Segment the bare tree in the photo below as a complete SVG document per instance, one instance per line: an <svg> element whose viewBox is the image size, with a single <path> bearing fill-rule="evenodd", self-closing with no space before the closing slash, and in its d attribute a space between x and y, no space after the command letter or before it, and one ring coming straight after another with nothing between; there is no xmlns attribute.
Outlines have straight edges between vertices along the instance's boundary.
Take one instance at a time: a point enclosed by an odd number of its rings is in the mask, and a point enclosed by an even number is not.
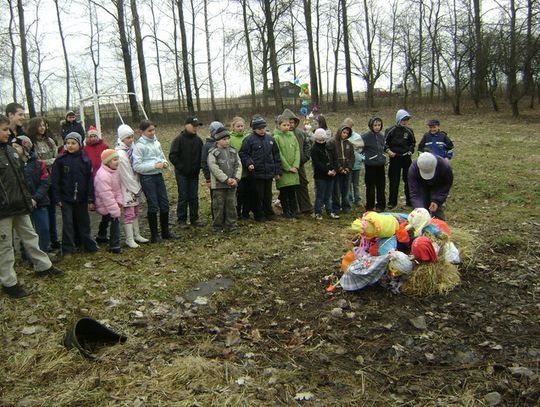
<svg viewBox="0 0 540 407"><path fill-rule="evenodd" d="M347 94L347 102L349 106L354 106L354 97L352 85L352 73L351 69L350 42L349 31L348 14L347 12L348 8L347 4L347 0L340 0L341 10L342 14L343 34L344 53L345 67L346 84Z"/></svg>
<svg viewBox="0 0 540 407"><path fill-rule="evenodd" d="M383 74L386 57L382 55L382 37L379 31L382 24L379 17L379 14L375 8L374 3L370 0L363 0L364 14L364 18L363 33L359 34L362 44L358 45L355 41L351 41L359 62L355 66L355 73L363 79L366 85L366 107L370 108L374 108L374 89L377 81Z"/></svg>
<svg viewBox="0 0 540 407"><path fill-rule="evenodd" d="M275 105L276 111L280 112L283 111L283 101L281 93L279 76L278 67L275 32L276 16L280 14L275 12L276 3L269 0L263 0L264 13L268 37L269 57L270 68L272 76Z"/></svg>
<svg viewBox="0 0 540 407"><path fill-rule="evenodd" d="M16 68L16 54L15 31L16 33L15 26L15 21L12 0L8 0L9 9L10 13L9 30L9 35L11 47L11 63L10 67L12 86L12 95L13 95L12 99L15 103L17 100L17 91Z"/></svg>
<svg viewBox="0 0 540 407"><path fill-rule="evenodd" d="M132 15L132 24L134 28L135 36L135 40L139 70L141 83L141 87L143 99L143 105L147 115L151 115L151 104L146 67L143 45L143 38L141 32L140 20L136 0L130 0L131 11Z"/></svg>
<svg viewBox="0 0 540 407"><path fill-rule="evenodd" d="M244 36L246 47L246 55L248 64L250 83L250 87L251 101L253 106L256 106L255 74L252 53L252 49L250 37L250 33L248 19L248 0L239 0L242 8L242 18L243 24Z"/></svg>
<svg viewBox="0 0 540 407"><path fill-rule="evenodd" d="M206 52L207 54L207 63L208 81L210 93L211 105L212 113L215 118L217 114L217 109L215 100L213 79L212 76L212 67L211 69L212 62L210 46L210 34L209 29L208 6L208 0L203 0L203 4L205 27Z"/></svg>
<svg viewBox="0 0 540 407"><path fill-rule="evenodd" d="M202 85L198 84L198 80L196 66L196 53L194 52L195 48L196 34L196 17L199 11L199 10L195 8L195 0L190 0L191 10L191 18L192 16L191 25L191 73L193 81L193 88L195 92L195 97L196 101L197 111L201 111L200 89Z"/></svg>
<svg viewBox="0 0 540 407"><path fill-rule="evenodd" d="M319 91L317 74L317 70L315 60L315 53L311 19L312 11L312 4L311 0L303 0L303 6L305 18L306 31L308 46L308 51L309 71L310 75L311 97L311 102L316 105L320 104L319 103ZM294 47L294 41L293 44Z"/></svg>
<svg viewBox="0 0 540 407"><path fill-rule="evenodd" d="M182 63L184 78L186 96L187 108L190 114L194 113L194 108L192 95L188 56L187 40L185 24L183 9L184 7L183 0L177 0L178 18L180 29L181 40L182 54Z"/></svg>
<svg viewBox="0 0 540 407"><path fill-rule="evenodd" d="M21 59L25 86L26 100L30 117L35 117L36 113L33 93L31 81L29 63L27 45L27 36L26 31L24 9L22 0L17 0L17 5L19 20L19 30L21 53Z"/></svg>
<svg viewBox="0 0 540 407"><path fill-rule="evenodd" d="M152 22L151 29L152 30L155 49L156 64L158 75L161 100L162 111L164 114L166 113L165 104L164 88L163 83L163 78L161 66L160 53L158 42L157 29L157 23L154 6L154 1L150 0L150 10L152 18ZM176 29L176 25L174 22L174 29ZM173 6L173 13L175 11ZM178 94L178 99L180 99L179 96Z"/></svg>
<svg viewBox="0 0 540 407"><path fill-rule="evenodd" d="M63 31L60 9L58 0L53 0L55 4L56 17L57 21L59 34L62 46L66 75L66 96L65 111L69 110L70 100L70 77L69 60L65 41L65 37Z"/></svg>
<svg viewBox="0 0 540 407"><path fill-rule="evenodd" d="M88 9L90 30L90 39L89 46L91 61L92 59L94 84L93 89L94 93L98 94L99 90L98 69L100 64L101 46L101 32L99 20L97 13L97 9L93 3L89 1L88 5Z"/></svg>

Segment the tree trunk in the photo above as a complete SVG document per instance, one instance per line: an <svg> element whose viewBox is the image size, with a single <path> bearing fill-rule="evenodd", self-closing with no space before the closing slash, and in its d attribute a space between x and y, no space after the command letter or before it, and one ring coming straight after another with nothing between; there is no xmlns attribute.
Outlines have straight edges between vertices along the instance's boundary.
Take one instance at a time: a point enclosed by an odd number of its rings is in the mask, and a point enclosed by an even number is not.
<svg viewBox="0 0 540 407"><path fill-rule="evenodd" d="M162 113L166 115L165 102L164 90L163 79L161 68L160 53L157 38L157 24L155 16L154 5L153 0L150 0L150 9L152 17L152 28L154 43L155 45L156 63L158 74L160 89L160 95L161 101ZM173 23L176 29L176 22ZM175 54L175 60L177 55ZM174 12L174 6L173 9Z"/></svg>
<svg viewBox="0 0 540 407"><path fill-rule="evenodd" d="M130 0L131 5L132 19L133 19L132 24L134 28L138 63L139 67L142 94L143 98L143 105L147 115L150 116L152 110L148 84L148 80L144 55L143 42L140 25L140 20L136 0Z"/></svg>
<svg viewBox="0 0 540 407"><path fill-rule="evenodd" d="M248 0L241 0L242 11L243 17L243 22L244 36L246 44L247 57L249 72L250 84L251 102L253 107L257 106L256 99L255 80L255 76L253 62L252 52L248 26L247 3Z"/></svg>
<svg viewBox="0 0 540 407"><path fill-rule="evenodd" d="M98 69L100 61L100 35L101 31L99 25L99 21L96 10L95 5L93 11L92 8L93 5L92 1L88 1L88 6L90 29L90 47L89 45L91 59L92 59L94 79L94 88L93 90L95 94L99 94L98 82ZM94 50L94 39L95 35L97 38L97 50ZM92 13L96 13L96 17L94 20L94 14Z"/></svg>
<svg viewBox="0 0 540 407"><path fill-rule="evenodd" d="M189 69L188 53L186 33L183 10L183 0L177 0L178 17L179 21L181 39L182 55L182 62L184 78L186 96L187 108L189 113L192 114L194 113L194 109L191 86L191 82L190 78Z"/></svg>
<svg viewBox="0 0 540 407"><path fill-rule="evenodd" d="M11 46L11 62L10 71L12 83L12 101L15 102L17 101L17 91L16 68L16 46L14 36L15 38L15 20L13 8L12 0L8 0L10 13L9 31L9 35Z"/></svg>
<svg viewBox="0 0 540 407"><path fill-rule="evenodd" d="M65 111L69 110L70 102L70 71L68 55L65 42L65 37L64 37L60 14L60 10L58 0L54 0L58 27L61 42L63 51L64 61L66 73L66 96Z"/></svg>
<svg viewBox="0 0 540 407"><path fill-rule="evenodd" d="M366 68L363 76L365 80L366 84L366 108L374 108L374 75L373 58L373 54L371 32L371 27L369 17L370 15L368 7L368 0L363 1L364 8L365 30L366 30L367 58Z"/></svg>
<svg viewBox="0 0 540 407"><path fill-rule="evenodd" d="M332 111L337 113L338 105L337 107L338 102L337 97L337 82L339 63L339 51L341 40L341 29L342 25L340 20L341 12L340 8L342 5L341 0L337 5L338 6L337 15L337 30L336 42L334 50L333 49L334 55L334 67L333 80L332 103Z"/></svg>
<svg viewBox="0 0 540 407"><path fill-rule="evenodd" d="M204 10L205 32L206 47L207 57L207 62L208 80L210 91L211 107L214 118L217 117L217 109L215 99L211 65L212 63L210 45L210 37L208 15L208 0L204 0L203 4Z"/></svg>
<svg viewBox="0 0 540 407"><path fill-rule="evenodd" d="M319 104L319 94L317 72L315 58L315 52L313 40L312 26L311 15L311 0L303 0L306 28L306 32L308 45L309 65L310 80L311 94L311 102L314 106Z"/></svg>
<svg viewBox="0 0 540 407"><path fill-rule="evenodd" d="M25 88L26 98L28 109L29 114L31 118L35 117L36 113L33 94L31 83L29 66L27 46L26 35L26 30L24 16L24 11L23 4L22 0L17 0L17 5L19 20L19 32L20 38L21 56Z"/></svg>
<svg viewBox="0 0 540 407"><path fill-rule="evenodd" d="M348 106L354 106L354 97L352 85L351 56L350 55L349 32L347 10L347 0L340 0L342 11L343 36L344 46L345 70L346 80L347 100Z"/></svg>
<svg viewBox="0 0 540 407"><path fill-rule="evenodd" d="M268 37L269 55L270 68L271 70L273 85L273 89L276 112L282 112L284 108L283 105L283 101L281 93L279 76L277 58L277 54L275 41L274 26L275 23L272 11L270 0L264 0L264 12L266 23Z"/></svg>
<svg viewBox="0 0 540 407"><path fill-rule="evenodd" d="M201 112L200 89L197 80L197 75L195 57L196 57L195 50L195 44L196 14L194 0L190 0L191 9L192 13L192 19L191 24L192 28L191 37L191 65L192 67L191 72L193 80L193 86L195 93L196 104L197 108L197 112Z"/></svg>
<svg viewBox="0 0 540 407"><path fill-rule="evenodd" d="M117 20L120 39L122 53L127 86L127 90L129 93L129 100L132 117L133 122L139 122L139 115L135 92L135 86L133 74L131 56L129 44L126 32L124 6L124 0L117 0L116 7L117 5Z"/></svg>
<svg viewBox="0 0 540 407"><path fill-rule="evenodd" d="M486 61L486 51L484 46L484 42L482 30L481 0L473 0L474 38L476 48L474 55L475 70L474 75L473 99L476 107L479 107L481 98L484 96L487 88L486 81L487 70Z"/></svg>
<svg viewBox="0 0 540 407"><path fill-rule="evenodd" d="M175 70L176 79L175 81L176 85L177 99L179 111L180 113L183 109L184 105L184 100L183 95L181 91L181 79L179 62L178 51L178 39L176 14L175 5L176 0L171 0L173 23L174 50Z"/></svg>
<svg viewBox="0 0 540 407"><path fill-rule="evenodd" d="M424 41L423 34L423 27L424 5L423 0L419 0L418 23L418 30L419 34L418 41L418 64L417 87L417 92L418 100L421 101L423 92L422 85L422 80L423 58Z"/></svg>
<svg viewBox="0 0 540 407"><path fill-rule="evenodd" d="M319 83L318 88L319 95L318 99L320 104L324 94L323 90L322 79L320 47L319 48L320 36L319 37L320 30L320 13L319 0L316 0L315 10L316 16L316 28L315 43L315 47L317 71L317 75ZM325 90L328 91L328 89Z"/></svg>

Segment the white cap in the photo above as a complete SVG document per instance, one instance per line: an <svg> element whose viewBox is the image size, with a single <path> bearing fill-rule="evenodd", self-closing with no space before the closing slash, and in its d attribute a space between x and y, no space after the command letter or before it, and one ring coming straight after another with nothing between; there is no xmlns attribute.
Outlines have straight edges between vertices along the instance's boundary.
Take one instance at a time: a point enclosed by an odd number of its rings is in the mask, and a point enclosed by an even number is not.
<svg viewBox="0 0 540 407"><path fill-rule="evenodd" d="M130 136L132 136L134 135L134 131L133 130L129 125L123 124L119 126L117 131L118 139L121 141Z"/></svg>
<svg viewBox="0 0 540 407"><path fill-rule="evenodd" d="M426 152L422 152L419 156L417 160L417 164L419 171L420 175L423 179L428 180L432 179L434 176L437 164L437 160L435 156L431 153Z"/></svg>
<svg viewBox="0 0 540 407"><path fill-rule="evenodd" d="M316 129L313 135L313 139L316 141L325 141L327 138L326 130L322 129L323 128L320 128Z"/></svg>

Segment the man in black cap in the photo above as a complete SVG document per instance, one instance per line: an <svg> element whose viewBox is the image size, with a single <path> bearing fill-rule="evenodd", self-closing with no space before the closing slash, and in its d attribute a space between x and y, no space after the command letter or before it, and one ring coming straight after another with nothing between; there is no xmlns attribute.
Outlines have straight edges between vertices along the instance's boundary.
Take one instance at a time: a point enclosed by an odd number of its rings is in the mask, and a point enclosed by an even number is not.
<svg viewBox="0 0 540 407"><path fill-rule="evenodd" d="M196 116L189 116L185 121L184 130L172 141L169 157L170 162L174 165L178 192L177 217L178 224L182 227L188 227L188 206L189 208L189 221L192 226L203 226L199 219L199 201L198 197L199 175L201 168L201 155L203 144L203 140L197 135L198 129L202 124Z"/></svg>
<svg viewBox="0 0 540 407"><path fill-rule="evenodd" d="M62 139L65 139L66 136L71 133L74 132L78 133L81 137L83 142L85 138L85 131L83 126L80 122L76 120L76 115L74 111L68 111L65 116L65 120L62 121L61 125L61 129Z"/></svg>

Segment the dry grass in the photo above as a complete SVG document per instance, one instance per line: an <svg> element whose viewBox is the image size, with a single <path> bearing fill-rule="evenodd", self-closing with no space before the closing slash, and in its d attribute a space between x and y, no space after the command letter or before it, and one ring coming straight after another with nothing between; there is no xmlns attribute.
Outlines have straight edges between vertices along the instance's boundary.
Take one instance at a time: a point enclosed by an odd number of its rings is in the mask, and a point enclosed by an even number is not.
<svg viewBox="0 0 540 407"><path fill-rule="evenodd" d="M117 256L102 251L96 255L81 255L62 262L65 278L35 280L28 268L16 267L21 281L35 292L32 297L17 302L0 295L0 406L112 406L135 405L162 406L245 406L298 405L294 395L308 390L315 394L315 401L328 405L390 405L415 399L422 405L481 405L482 394L490 389L483 376L468 376L473 385L459 389L441 385L434 367L432 387L428 382L413 395L396 392L396 379L414 382L417 361L387 365L378 359L395 345L378 332L363 338L364 327L372 325L363 312L392 311L392 303L401 310L413 309L424 302L376 291L345 298L362 303L355 318L339 326L327 314L341 295L324 295L324 288L329 283L323 278L336 272L351 235L349 224L362 213L358 210L335 221L316 222L308 217L292 222L281 220L265 224L244 223L237 235L212 234L209 227L198 230L176 231L180 240L128 250ZM478 257L484 258L500 232L519 235L522 247L533 248L538 239L533 224L538 224L540 142L525 121L511 121L506 113L498 115L486 112L455 117L440 111L439 118L457 146L454 162L455 182L447 208L448 222L453 231L453 240L461 250L464 269L473 269ZM102 320L129 337L127 343L103 350L98 361L92 363L61 347L62 335L74 319L85 315ZM183 307L179 297L193 285L221 274L234 279L231 289L213 296L208 310L189 310ZM352 115L360 132L372 112L328 114L330 125L334 129L344 117ZM434 113L413 111L412 125L419 141L425 129L423 122ZM178 129L159 127L158 135L166 151ZM372 346L378 346L368 364L355 363L354 357ZM172 207L176 204L176 188L173 172L165 173ZM209 220L209 194L201 187L201 216ZM458 302L464 301L473 286L465 272ZM226 337L232 328L240 331L240 343L225 347ZM387 125L393 122L394 111L379 111ZM38 326L35 334L25 335L23 328ZM344 357L336 349L337 345L348 348ZM184 334L178 334L178 324L184 324ZM534 120L539 113L525 112ZM136 318L135 310L144 315Z"/></svg>

